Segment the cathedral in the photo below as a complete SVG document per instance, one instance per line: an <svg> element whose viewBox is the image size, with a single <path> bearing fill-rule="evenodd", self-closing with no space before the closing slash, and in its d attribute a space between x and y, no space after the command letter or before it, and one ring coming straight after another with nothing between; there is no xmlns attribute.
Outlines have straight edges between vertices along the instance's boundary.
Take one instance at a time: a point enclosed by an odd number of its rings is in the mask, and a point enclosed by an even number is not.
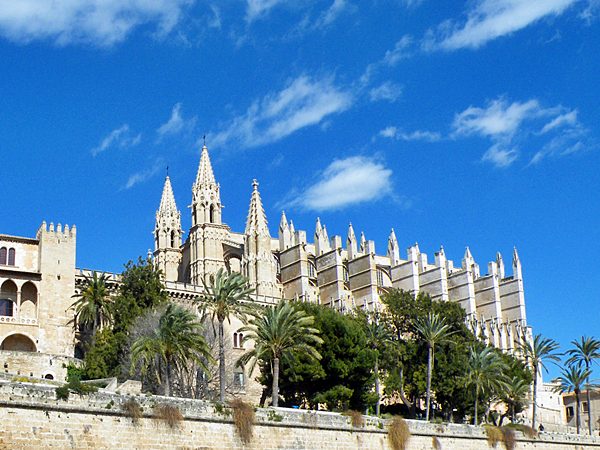
<svg viewBox="0 0 600 450"><path fill-rule="evenodd" d="M196 179L192 186L191 227L185 240L170 178L166 177L156 216L153 259L164 275L166 289L173 301L189 306L203 289L203 281L222 268L243 273L254 290L253 301L263 304L274 304L282 298L318 303L343 311L354 309L381 310L380 296L390 289L401 289L415 293L425 291L435 300L457 302L466 310L469 328L490 344L512 353L521 341L531 338L531 329L527 326L521 262L515 248L512 257L512 273L507 275L503 258L498 252L483 275L468 247L459 266L447 258L443 248L436 252L432 260L416 244L409 246L403 258L394 230L390 233L385 254L377 254L374 242L366 239L363 232L358 238L350 223L345 240L340 236L329 237L326 226L317 218L314 234L310 242L305 231L295 229L293 222L282 212L276 237L271 236L256 179L252 184L245 231L236 232L223 223L220 187L213 171L207 147L202 147ZM65 365L75 357L75 333L71 324L73 296L90 273L76 267L76 227L43 222L34 239L0 234L0 361L6 373L48 378L64 379ZM243 351L235 321L228 330L233 353ZM233 370L230 376L240 390L244 387L244 374ZM118 283L119 275L110 274L112 282Z"/></svg>

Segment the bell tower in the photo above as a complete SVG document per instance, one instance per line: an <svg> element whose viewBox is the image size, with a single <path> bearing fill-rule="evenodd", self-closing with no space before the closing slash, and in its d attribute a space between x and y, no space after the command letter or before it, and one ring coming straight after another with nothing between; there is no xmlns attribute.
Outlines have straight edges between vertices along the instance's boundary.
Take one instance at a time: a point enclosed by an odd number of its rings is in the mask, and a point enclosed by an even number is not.
<svg viewBox="0 0 600 450"><path fill-rule="evenodd" d="M192 202L191 206L192 224L189 237L190 245L190 283L202 286L202 280L208 281L208 276L217 272L221 267L225 267L223 243L227 240L230 228L222 223L222 206L220 198L220 187L215 178L207 148L205 144L202 148L197 176L192 188Z"/></svg>
<svg viewBox="0 0 600 450"><path fill-rule="evenodd" d="M161 270L166 281L178 281L178 269L182 259L181 248L182 235L181 222L181 216L180 212L177 208L169 176L167 176L164 185L159 208L156 213L156 220L154 234L155 239L154 262L157 268Z"/></svg>

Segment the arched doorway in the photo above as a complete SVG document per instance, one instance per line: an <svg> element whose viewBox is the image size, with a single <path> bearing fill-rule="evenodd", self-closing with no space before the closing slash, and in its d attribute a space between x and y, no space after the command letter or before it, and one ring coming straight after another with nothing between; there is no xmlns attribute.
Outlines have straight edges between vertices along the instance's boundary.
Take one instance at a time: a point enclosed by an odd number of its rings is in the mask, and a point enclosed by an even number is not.
<svg viewBox="0 0 600 450"><path fill-rule="evenodd" d="M5 338L0 346L0 350L15 351L32 352L36 352L36 346L34 342L28 337L24 335L20 334L14 334Z"/></svg>
<svg viewBox="0 0 600 450"><path fill-rule="evenodd" d="M22 286L21 291L20 317L25 318L31 319L35 319L37 314L37 289L35 285L31 282L27 282Z"/></svg>

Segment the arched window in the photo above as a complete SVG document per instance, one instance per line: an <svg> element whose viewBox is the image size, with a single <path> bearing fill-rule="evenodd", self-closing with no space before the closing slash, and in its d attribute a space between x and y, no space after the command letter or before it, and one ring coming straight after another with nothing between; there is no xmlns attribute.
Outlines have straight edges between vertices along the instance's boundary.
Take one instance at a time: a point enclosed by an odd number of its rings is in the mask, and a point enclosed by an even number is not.
<svg viewBox="0 0 600 450"><path fill-rule="evenodd" d="M6 265L7 263L7 249L6 247L2 247L1 249L0 247L0 265Z"/></svg>
<svg viewBox="0 0 600 450"><path fill-rule="evenodd" d="M13 301L4 298L0 298L0 316L10 316L12 317L14 313L13 306Z"/></svg>
<svg viewBox="0 0 600 450"><path fill-rule="evenodd" d="M215 205L211 204L209 210L209 219L210 223L215 223L214 216L214 206Z"/></svg>
<svg viewBox="0 0 600 450"><path fill-rule="evenodd" d="M316 278L317 274L316 263L311 259L309 259L308 264L308 272L309 278Z"/></svg>
<svg viewBox="0 0 600 450"><path fill-rule="evenodd" d="M5 338L0 347L1 350L15 351L36 352L36 347L34 342L28 337L24 335L20 334L14 334Z"/></svg>
<svg viewBox="0 0 600 450"><path fill-rule="evenodd" d="M171 231L171 243L170 247L173 248L175 248L175 231Z"/></svg>
<svg viewBox="0 0 600 450"><path fill-rule="evenodd" d="M14 248L10 248L8 251L8 265L11 266L15 266L15 255L16 253Z"/></svg>

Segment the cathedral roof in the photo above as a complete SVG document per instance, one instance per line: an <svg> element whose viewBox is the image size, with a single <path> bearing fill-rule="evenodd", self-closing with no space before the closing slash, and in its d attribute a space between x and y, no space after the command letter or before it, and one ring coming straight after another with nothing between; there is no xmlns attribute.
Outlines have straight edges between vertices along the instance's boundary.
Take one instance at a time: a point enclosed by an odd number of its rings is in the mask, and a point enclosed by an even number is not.
<svg viewBox="0 0 600 450"><path fill-rule="evenodd" d="M176 213L178 212L169 176L167 176L165 180L159 208L159 213Z"/></svg>
<svg viewBox="0 0 600 450"><path fill-rule="evenodd" d="M258 234L265 234L270 237L267 221L259 191L258 190L258 184L257 180L253 180L253 188L247 220L245 232L247 234L255 233Z"/></svg>
<svg viewBox="0 0 600 450"><path fill-rule="evenodd" d="M196 186L205 186L216 185L216 182L208 152L208 149L205 144L202 148L201 156L198 170L196 180Z"/></svg>

